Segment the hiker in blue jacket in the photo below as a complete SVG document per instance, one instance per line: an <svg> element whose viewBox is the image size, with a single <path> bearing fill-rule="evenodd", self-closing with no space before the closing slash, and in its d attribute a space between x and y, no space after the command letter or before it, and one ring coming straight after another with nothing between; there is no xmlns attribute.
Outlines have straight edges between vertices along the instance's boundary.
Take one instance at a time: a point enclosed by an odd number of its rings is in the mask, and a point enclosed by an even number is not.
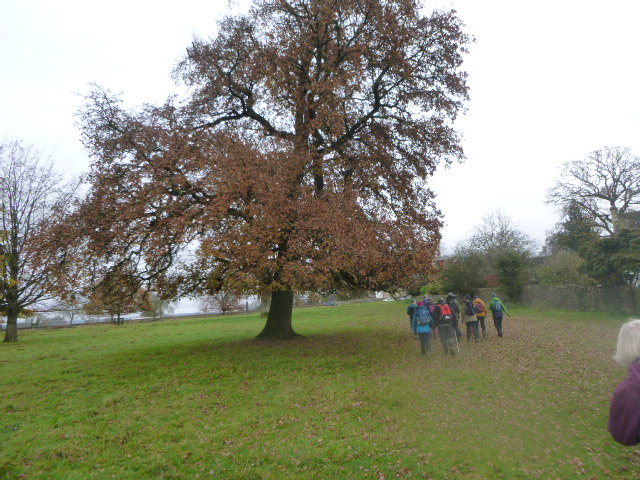
<svg viewBox="0 0 640 480"><path fill-rule="evenodd" d="M425 356L427 352L431 353L430 341L431 337L431 332L432 318L427 307L423 304L425 303L421 301L418 303L413 316L412 323L413 334L418 336L420 340L421 352Z"/></svg>
<svg viewBox="0 0 640 480"><path fill-rule="evenodd" d="M490 308L492 315L495 327L497 331L499 337L503 336L502 322L504 313L508 315L510 314L502 302L494 292L490 305Z"/></svg>

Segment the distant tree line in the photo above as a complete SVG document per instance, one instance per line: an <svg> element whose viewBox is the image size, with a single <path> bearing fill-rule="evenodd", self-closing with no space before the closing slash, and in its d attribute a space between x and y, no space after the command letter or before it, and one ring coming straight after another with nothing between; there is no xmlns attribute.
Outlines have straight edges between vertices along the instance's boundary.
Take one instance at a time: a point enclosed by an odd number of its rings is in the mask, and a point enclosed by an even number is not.
<svg viewBox="0 0 640 480"><path fill-rule="evenodd" d="M513 300L518 300L526 284L559 285L639 285L640 279L640 159L627 148L607 147L590 153L586 158L564 164L558 181L548 194L547 201L557 206L561 213L561 219L553 230L549 232L542 248L516 226L510 218L499 212L488 215L474 228L468 240L459 243L451 254L442 259L443 267L439 274L422 278L415 282L435 292L450 291L472 293L483 287L499 288Z"/></svg>

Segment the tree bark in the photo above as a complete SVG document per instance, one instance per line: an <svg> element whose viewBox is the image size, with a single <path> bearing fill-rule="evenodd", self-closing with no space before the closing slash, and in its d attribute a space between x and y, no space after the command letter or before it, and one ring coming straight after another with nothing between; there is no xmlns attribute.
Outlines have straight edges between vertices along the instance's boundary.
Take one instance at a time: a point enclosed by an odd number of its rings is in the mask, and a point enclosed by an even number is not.
<svg viewBox="0 0 640 480"><path fill-rule="evenodd" d="M18 340L17 319L18 317L17 313L12 312L8 312L7 319L6 329L5 333L4 342L17 342Z"/></svg>
<svg viewBox="0 0 640 480"><path fill-rule="evenodd" d="M282 291L274 291L271 296L271 304L266 323L262 331L257 337L259 339L269 339L288 340L300 336L294 332L292 325L292 312L294 297L293 291L290 289Z"/></svg>

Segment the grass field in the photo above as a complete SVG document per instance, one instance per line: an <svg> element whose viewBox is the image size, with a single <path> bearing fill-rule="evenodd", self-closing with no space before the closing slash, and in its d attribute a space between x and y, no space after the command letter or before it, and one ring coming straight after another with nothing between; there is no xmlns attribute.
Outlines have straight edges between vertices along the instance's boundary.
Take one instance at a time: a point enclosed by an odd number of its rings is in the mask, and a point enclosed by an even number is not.
<svg viewBox="0 0 640 480"><path fill-rule="evenodd" d="M168 321L118 327L102 325L57 330L20 332L20 343L0 345L0 479L280 479L494 479L640 479L640 449L616 445L607 433L608 404L613 390L627 372L611 360L618 330L624 318L592 314L515 309L505 321L505 337L498 339L491 325L489 339L461 344L460 356L446 357L437 343L430 358L421 357L417 340L409 333L405 304L386 302L300 309L294 311L294 328L305 337L288 343L253 341L265 321L256 315Z"/></svg>

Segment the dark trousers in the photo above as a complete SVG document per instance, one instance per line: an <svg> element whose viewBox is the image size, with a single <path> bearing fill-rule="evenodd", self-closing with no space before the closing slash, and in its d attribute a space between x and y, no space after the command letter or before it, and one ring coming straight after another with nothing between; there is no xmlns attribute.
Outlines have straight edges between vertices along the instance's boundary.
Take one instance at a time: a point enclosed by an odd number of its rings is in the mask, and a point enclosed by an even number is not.
<svg viewBox="0 0 640 480"><path fill-rule="evenodd" d="M421 353L424 354L428 351L429 352L431 352L430 339L431 341L431 332L424 333L422 332L418 332L418 335L420 342L421 349Z"/></svg>
<svg viewBox="0 0 640 480"><path fill-rule="evenodd" d="M477 317L480 327L482 330L482 337L485 338L486 338L486 333L485 316L480 316L482 317Z"/></svg>
<svg viewBox="0 0 640 480"><path fill-rule="evenodd" d="M472 332L475 339L476 340L478 340L479 336L478 331L478 320L474 321L466 322L466 326L467 340L470 341Z"/></svg>
<svg viewBox="0 0 640 480"><path fill-rule="evenodd" d="M448 324L438 326L438 335L441 341L445 353L449 353L454 356L455 341L454 338L454 330L452 326Z"/></svg>
<svg viewBox="0 0 640 480"><path fill-rule="evenodd" d="M498 336L502 336L502 324L503 316L494 316L493 319L494 325L497 331L498 335Z"/></svg>

